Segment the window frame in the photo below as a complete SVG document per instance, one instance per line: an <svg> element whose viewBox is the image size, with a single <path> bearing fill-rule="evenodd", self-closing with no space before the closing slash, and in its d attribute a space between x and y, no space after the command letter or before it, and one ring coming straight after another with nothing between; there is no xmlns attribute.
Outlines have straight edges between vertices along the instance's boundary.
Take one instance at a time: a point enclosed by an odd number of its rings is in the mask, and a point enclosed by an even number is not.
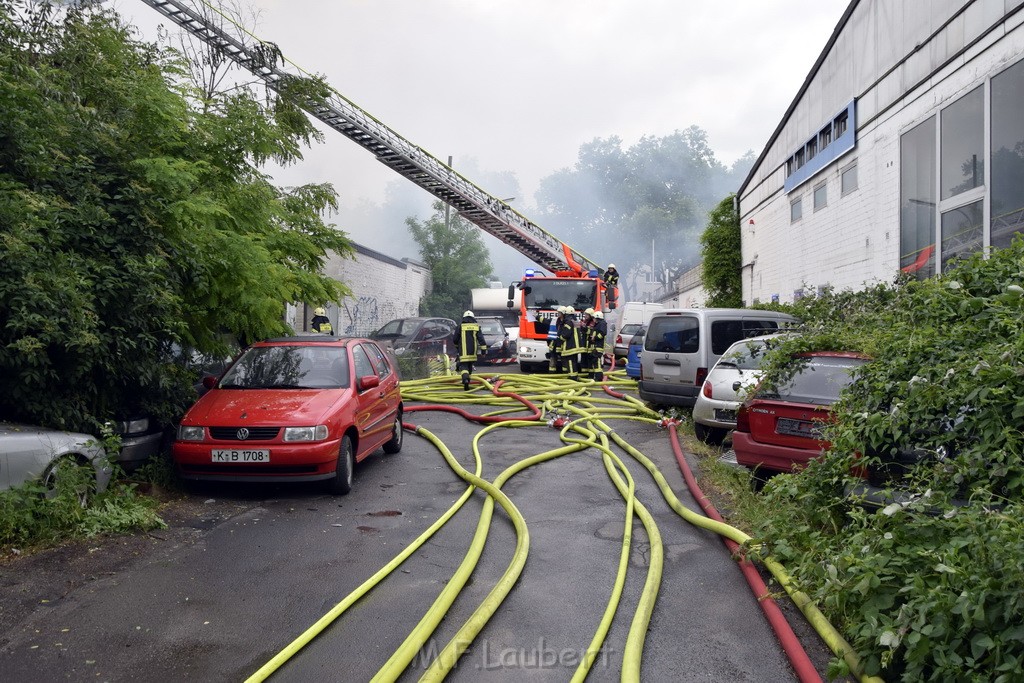
<svg viewBox="0 0 1024 683"><path fill-rule="evenodd" d="M827 178L814 186L812 192L812 200L813 212L817 212L827 207L828 205ZM824 200L819 206L818 201L818 194L819 190L823 191Z"/></svg>
<svg viewBox="0 0 1024 683"><path fill-rule="evenodd" d="M854 158L854 160L839 170L840 182L840 196L843 197L854 192L859 189L858 160ZM845 179L848 173L854 172L854 182L853 187L847 188L845 186Z"/></svg>

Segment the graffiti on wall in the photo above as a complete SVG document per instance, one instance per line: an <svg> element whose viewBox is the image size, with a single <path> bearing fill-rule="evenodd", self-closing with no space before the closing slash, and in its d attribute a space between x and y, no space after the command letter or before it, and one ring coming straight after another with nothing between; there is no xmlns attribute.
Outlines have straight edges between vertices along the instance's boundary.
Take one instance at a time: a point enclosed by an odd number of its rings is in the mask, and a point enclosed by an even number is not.
<svg viewBox="0 0 1024 683"><path fill-rule="evenodd" d="M395 302L387 299L381 300L375 296L365 295L344 300L340 305L339 314L339 324L344 330L343 334L347 336L365 336L378 329L391 319L417 316L417 311L410 305L406 305L401 308Z"/></svg>

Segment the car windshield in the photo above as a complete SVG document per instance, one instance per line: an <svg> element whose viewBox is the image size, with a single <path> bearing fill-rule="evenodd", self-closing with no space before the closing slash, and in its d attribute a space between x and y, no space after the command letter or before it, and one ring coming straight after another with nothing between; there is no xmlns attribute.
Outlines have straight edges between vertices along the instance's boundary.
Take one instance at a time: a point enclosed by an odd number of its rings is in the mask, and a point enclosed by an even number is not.
<svg viewBox="0 0 1024 683"><path fill-rule="evenodd" d="M757 393L761 397L799 403L822 405L830 405L838 400L840 392L853 381L855 370L867 361L859 358L828 356L796 357L790 367L792 371L777 387L765 387Z"/></svg>
<svg viewBox="0 0 1024 683"><path fill-rule="evenodd" d="M642 345L644 338L646 334L646 330L642 325L633 335L630 341L630 345Z"/></svg>
<svg viewBox="0 0 1024 683"><path fill-rule="evenodd" d="M596 282L592 280L558 279L533 279L523 281L523 295L526 306L533 309L554 309L559 306L573 306L578 312L596 305Z"/></svg>
<svg viewBox="0 0 1024 683"><path fill-rule="evenodd" d="M718 362L719 366L734 367L743 370L754 370L759 368L767 351L767 343L763 340L735 343L721 358Z"/></svg>
<svg viewBox="0 0 1024 683"><path fill-rule="evenodd" d="M632 335L636 333L640 329L641 325L637 324L626 324L621 328L620 333L623 334Z"/></svg>
<svg viewBox="0 0 1024 683"><path fill-rule="evenodd" d="M479 320L480 330L486 335L491 335L504 336L504 329L499 321L491 319L492 320Z"/></svg>
<svg viewBox="0 0 1024 683"><path fill-rule="evenodd" d="M338 346L293 345L251 347L245 352L223 377L219 385L221 389L299 389L344 388L349 386L349 363L346 349Z"/></svg>
<svg viewBox="0 0 1024 683"><path fill-rule="evenodd" d="M382 338L410 340L415 332L418 325L421 321L414 321L407 319L396 319L388 322L371 336L375 338Z"/></svg>

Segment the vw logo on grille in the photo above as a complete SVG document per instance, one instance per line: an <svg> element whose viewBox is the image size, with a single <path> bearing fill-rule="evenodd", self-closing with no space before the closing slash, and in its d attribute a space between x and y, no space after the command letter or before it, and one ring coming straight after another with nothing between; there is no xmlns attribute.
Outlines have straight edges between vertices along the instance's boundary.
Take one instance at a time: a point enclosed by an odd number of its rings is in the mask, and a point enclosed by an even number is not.
<svg viewBox="0 0 1024 683"><path fill-rule="evenodd" d="M241 428L237 430L236 435L238 440L244 440L248 439L250 433L247 428Z"/></svg>

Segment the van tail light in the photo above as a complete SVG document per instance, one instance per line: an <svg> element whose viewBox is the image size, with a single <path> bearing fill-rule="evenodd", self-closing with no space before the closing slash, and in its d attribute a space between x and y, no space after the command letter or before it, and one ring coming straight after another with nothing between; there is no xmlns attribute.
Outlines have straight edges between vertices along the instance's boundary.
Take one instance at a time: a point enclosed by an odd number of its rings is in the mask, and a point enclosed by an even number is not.
<svg viewBox="0 0 1024 683"><path fill-rule="evenodd" d="M705 397L710 399L714 397L713 396L712 383L706 380L703 385L702 392Z"/></svg>
<svg viewBox="0 0 1024 683"><path fill-rule="evenodd" d="M735 431L750 432L750 427L748 409L746 404L742 404L739 408L737 415Z"/></svg>
<svg viewBox="0 0 1024 683"><path fill-rule="evenodd" d="M706 379L708 374L708 368L704 367L699 367L696 371L695 380L695 384L699 385L703 383Z"/></svg>

